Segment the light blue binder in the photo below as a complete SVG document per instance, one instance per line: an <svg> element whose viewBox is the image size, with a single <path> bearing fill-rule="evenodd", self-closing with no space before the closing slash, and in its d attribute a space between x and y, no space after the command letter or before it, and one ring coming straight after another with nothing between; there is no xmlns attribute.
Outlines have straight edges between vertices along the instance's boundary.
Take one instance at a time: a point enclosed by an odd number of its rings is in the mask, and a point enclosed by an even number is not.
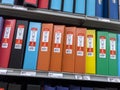
<svg viewBox="0 0 120 90"><path fill-rule="evenodd" d="M40 37L41 27L41 23L34 22L30 22L29 27L27 41L25 55L24 60L23 69L30 70L35 70L36 69L37 61L39 47ZM31 46L30 42L31 43L32 42L36 42L36 45L35 46ZM34 38L35 39L32 38L33 36Z"/></svg>
<svg viewBox="0 0 120 90"><path fill-rule="evenodd" d="M75 5L75 13L85 14L85 0L76 0Z"/></svg>
<svg viewBox="0 0 120 90"><path fill-rule="evenodd" d="M67 1L69 0L64 0L63 7L63 11L68 12L73 12L74 4L74 0L71 0Z"/></svg>
<svg viewBox="0 0 120 90"><path fill-rule="evenodd" d="M15 1L16 0L2 0L1 3L4 4L9 4L14 5Z"/></svg>
<svg viewBox="0 0 120 90"><path fill-rule="evenodd" d="M118 34L118 74L120 77L120 34Z"/></svg>
<svg viewBox="0 0 120 90"><path fill-rule="evenodd" d="M87 4L86 9L86 15L89 16L95 16L95 10L96 12L95 8L96 9L95 5L96 7L96 0L87 0L86 4L87 2L86 6Z"/></svg>
<svg viewBox="0 0 120 90"><path fill-rule="evenodd" d="M62 0L51 0L51 2L50 9L57 10L61 10L62 6Z"/></svg>

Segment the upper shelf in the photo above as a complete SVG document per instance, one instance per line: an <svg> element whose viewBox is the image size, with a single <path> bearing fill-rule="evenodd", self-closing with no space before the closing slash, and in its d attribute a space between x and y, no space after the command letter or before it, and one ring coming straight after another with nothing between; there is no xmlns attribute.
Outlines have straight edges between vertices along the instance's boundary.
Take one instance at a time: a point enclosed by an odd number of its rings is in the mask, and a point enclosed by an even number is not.
<svg viewBox="0 0 120 90"><path fill-rule="evenodd" d="M50 10L41 9L33 8L29 8L21 6L18 6L14 5L16 6L6 5L0 5L0 15L6 16L10 16L13 17L25 19L34 20L46 22L56 23L70 25L80 26L92 28L96 28L97 30L97 28L117 31L117 32L120 31L120 22L116 20L117 21L113 20L101 18L91 17L84 16L86 15L75 14L63 12Z"/></svg>

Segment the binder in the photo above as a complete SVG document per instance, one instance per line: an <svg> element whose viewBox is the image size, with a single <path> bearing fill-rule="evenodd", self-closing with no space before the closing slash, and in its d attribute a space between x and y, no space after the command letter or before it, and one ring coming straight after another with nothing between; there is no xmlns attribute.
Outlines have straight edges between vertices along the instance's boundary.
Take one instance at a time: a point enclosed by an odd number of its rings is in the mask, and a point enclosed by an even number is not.
<svg viewBox="0 0 120 90"><path fill-rule="evenodd" d="M28 21L21 20L17 20L16 26L13 39L12 47L9 61L9 66L7 67L12 68L22 69L24 56L25 48L26 44L27 32Z"/></svg>
<svg viewBox="0 0 120 90"><path fill-rule="evenodd" d="M99 17L103 17L103 8L104 10L103 5L103 1L105 0L96 0L96 16Z"/></svg>
<svg viewBox="0 0 120 90"><path fill-rule="evenodd" d="M39 0L38 7L39 8L41 8L48 9L49 5L49 0Z"/></svg>
<svg viewBox="0 0 120 90"><path fill-rule="evenodd" d="M62 69L63 72L72 72L73 74L75 67L74 69L75 65L75 41L76 31L76 27L66 27L65 30L65 36L64 45L63 54Z"/></svg>
<svg viewBox="0 0 120 90"><path fill-rule="evenodd" d="M77 28L76 33L76 42L75 40L76 44L75 46L76 50L74 51L76 51L75 58L75 73L78 73L85 74L86 58L86 33L87 29L85 28Z"/></svg>
<svg viewBox="0 0 120 90"><path fill-rule="evenodd" d="M51 23L43 23L42 25L41 40L40 39L41 43L40 41L39 53L38 58L37 69L39 70L48 71L49 69L50 64L51 52L51 48L52 44L51 46L52 40L53 26L53 24Z"/></svg>
<svg viewBox="0 0 120 90"><path fill-rule="evenodd" d="M118 61L117 54L118 56L117 51L117 34L113 33L109 33L109 61L108 61L109 63L108 67L109 65L109 75L116 76L118 75Z"/></svg>
<svg viewBox="0 0 120 90"><path fill-rule="evenodd" d="M81 90L93 90L93 88L87 87L82 87Z"/></svg>
<svg viewBox="0 0 120 90"><path fill-rule="evenodd" d="M119 1L119 12L118 10L119 14L119 21L120 19L120 0Z"/></svg>
<svg viewBox="0 0 120 90"><path fill-rule="evenodd" d="M74 4L74 0L69 0L69 3L68 0L64 0L63 7L63 11L68 12L73 12Z"/></svg>
<svg viewBox="0 0 120 90"><path fill-rule="evenodd" d="M0 59L0 67L5 68L9 67L8 66L10 55L12 43L14 33L16 21L15 19L6 19L5 21L3 35L2 34L2 39L0 47L0 56L1 54Z"/></svg>
<svg viewBox="0 0 120 90"><path fill-rule="evenodd" d="M62 6L62 0L51 0L50 7L50 9L56 10L60 10L61 12Z"/></svg>
<svg viewBox="0 0 120 90"><path fill-rule="evenodd" d="M0 82L0 90L7 90L8 83L4 82Z"/></svg>
<svg viewBox="0 0 120 90"><path fill-rule="evenodd" d="M1 40L3 29L4 20L3 17L0 17L0 43L1 41Z"/></svg>
<svg viewBox="0 0 120 90"><path fill-rule="evenodd" d="M8 86L8 90L22 90L21 87L21 85L17 84L9 84Z"/></svg>
<svg viewBox="0 0 120 90"><path fill-rule="evenodd" d="M119 16L118 10L119 12L119 7L118 0L109 0L109 8L108 6L109 10L109 18L112 19L118 19L118 14ZM114 10L114 14L113 12Z"/></svg>
<svg viewBox="0 0 120 90"><path fill-rule="evenodd" d="M17 0L1 0L2 5L3 4L7 4L14 5L15 4Z"/></svg>
<svg viewBox="0 0 120 90"><path fill-rule="evenodd" d="M75 13L81 14L85 14L85 9L86 5L85 7L86 0L76 0L75 3Z"/></svg>
<svg viewBox="0 0 120 90"><path fill-rule="evenodd" d="M109 10L107 9L109 9L108 6L108 1L110 0L103 0L103 9L104 7L103 12L103 16L104 18L108 18L108 16Z"/></svg>
<svg viewBox="0 0 120 90"><path fill-rule="evenodd" d="M116 88L109 88L106 90L119 90Z"/></svg>
<svg viewBox="0 0 120 90"><path fill-rule="evenodd" d="M39 45L40 39L41 25L41 23L34 22L30 22L29 27L27 39L26 47L24 61L23 65L23 69L36 70L38 55Z"/></svg>
<svg viewBox="0 0 120 90"><path fill-rule="evenodd" d="M27 84L27 90L40 90L40 85L33 85L29 84L28 86Z"/></svg>
<svg viewBox="0 0 120 90"><path fill-rule="evenodd" d="M51 56L50 69L50 71L54 71L61 72L62 66L62 61L63 57L62 59L63 55L62 52L63 54L63 48L64 36L64 32L65 26L63 25L54 25L54 31L52 43L52 50L51 54L52 52Z"/></svg>
<svg viewBox="0 0 120 90"><path fill-rule="evenodd" d="M118 34L118 74L120 77L120 34Z"/></svg>
<svg viewBox="0 0 120 90"><path fill-rule="evenodd" d="M95 9L96 4L96 0L87 0L86 5L86 15L89 16L95 16L95 11L96 7Z"/></svg>
<svg viewBox="0 0 120 90"><path fill-rule="evenodd" d="M27 6L37 7L38 5L38 0L24 0L24 5Z"/></svg>
<svg viewBox="0 0 120 90"><path fill-rule="evenodd" d="M87 43L86 56L86 73L89 74L95 74L96 72L96 31L93 29L88 29L87 32Z"/></svg>
<svg viewBox="0 0 120 90"><path fill-rule="evenodd" d="M54 87L50 87L52 86L45 85L44 88L44 90L56 90L56 88Z"/></svg>
<svg viewBox="0 0 120 90"><path fill-rule="evenodd" d="M70 89L68 90L81 90L79 86L71 86L69 87Z"/></svg>
<svg viewBox="0 0 120 90"><path fill-rule="evenodd" d="M69 88L67 87L58 86L57 85L56 90L69 90Z"/></svg>
<svg viewBox="0 0 120 90"><path fill-rule="evenodd" d="M96 69L97 74L102 75L108 75L108 63L109 65L108 60L108 53L109 55L108 47L109 43L107 42L109 41L108 36L109 35L108 32L102 31L97 31L97 64L96 62L97 66L96 64L97 69L97 71Z"/></svg>
<svg viewBox="0 0 120 90"><path fill-rule="evenodd" d="M106 88L94 88L94 90L109 90Z"/></svg>

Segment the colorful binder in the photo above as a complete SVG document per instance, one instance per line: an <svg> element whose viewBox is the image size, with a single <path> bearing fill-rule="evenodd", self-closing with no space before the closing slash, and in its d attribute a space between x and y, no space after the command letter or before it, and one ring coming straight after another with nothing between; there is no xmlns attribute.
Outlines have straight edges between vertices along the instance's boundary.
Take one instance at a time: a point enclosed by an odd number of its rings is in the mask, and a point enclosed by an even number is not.
<svg viewBox="0 0 120 90"><path fill-rule="evenodd" d="M81 90L79 86L71 86L70 85L69 90Z"/></svg>
<svg viewBox="0 0 120 90"><path fill-rule="evenodd" d="M37 7L38 5L38 0L24 0L24 5L26 6L30 6Z"/></svg>
<svg viewBox="0 0 120 90"><path fill-rule="evenodd" d="M39 8L41 8L48 9L49 5L49 0L39 0L38 7Z"/></svg>
<svg viewBox="0 0 120 90"><path fill-rule="evenodd" d="M109 41L108 36L109 35L108 32L102 31L97 31L97 63L96 67L97 67L96 73L100 75L108 75L108 53L109 55L108 47L109 43L107 42Z"/></svg>
<svg viewBox="0 0 120 90"><path fill-rule="evenodd" d="M69 0L64 0L63 7L63 11L68 12L73 12L74 4L74 0L71 0L67 1Z"/></svg>
<svg viewBox="0 0 120 90"><path fill-rule="evenodd" d="M118 74L120 77L120 34L118 34Z"/></svg>
<svg viewBox="0 0 120 90"><path fill-rule="evenodd" d="M93 88L87 87L82 87L81 90L95 90Z"/></svg>
<svg viewBox="0 0 120 90"><path fill-rule="evenodd" d="M86 56L86 73L89 74L95 74L96 72L96 31L93 29L88 29L87 32L87 43Z"/></svg>
<svg viewBox="0 0 120 90"><path fill-rule="evenodd" d="M87 0L86 3L86 15L89 16L95 16L95 11L96 7L95 9L96 4L96 0Z"/></svg>
<svg viewBox="0 0 120 90"><path fill-rule="evenodd" d="M2 39L0 47L0 56L1 54L0 59L0 67L5 68L9 67L8 66L10 55L12 43L14 33L16 21L15 19L6 19L5 21L3 35L2 34Z"/></svg>
<svg viewBox="0 0 120 90"><path fill-rule="evenodd" d="M118 10L119 14L119 21L120 19L120 0L119 1L119 12Z"/></svg>
<svg viewBox="0 0 120 90"><path fill-rule="evenodd" d="M76 47L75 53L76 51L75 58L75 73L78 73L85 74L86 58L86 33L87 29L85 28L77 28L76 33L76 37L75 37L76 39L75 43L76 41L75 49Z"/></svg>
<svg viewBox="0 0 120 90"><path fill-rule="evenodd" d="M61 10L62 8L62 0L51 0L50 7L50 9L57 10Z"/></svg>
<svg viewBox="0 0 120 90"><path fill-rule="evenodd" d="M3 4L7 4L14 5L15 4L17 0L1 0L2 5Z"/></svg>
<svg viewBox="0 0 120 90"><path fill-rule="evenodd" d="M69 88L68 87L56 86L56 90L69 90Z"/></svg>
<svg viewBox="0 0 120 90"><path fill-rule="evenodd" d="M27 90L40 90L40 85L33 85L29 84L28 86L27 84Z"/></svg>
<svg viewBox="0 0 120 90"><path fill-rule="evenodd" d="M62 67L62 71L65 72L70 72L74 73L75 67L75 41L76 31L76 27L66 27L65 30L65 36L64 45L63 56Z"/></svg>
<svg viewBox="0 0 120 90"><path fill-rule="evenodd" d="M118 75L118 61L117 54L118 56L117 51L117 34L113 33L109 33L109 45L108 43L109 49L109 75L116 76Z"/></svg>
<svg viewBox="0 0 120 90"><path fill-rule="evenodd" d="M0 17L0 41L1 43L1 39L3 30L3 25L4 21L3 17Z"/></svg>
<svg viewBox="0 0 120 90"><path fill-rule="evenodd" d="M105 0L96 0L96 16L99 17L103 17L103 8L104 10L103 5L103 1Z"/></svg>
<svg viewBox="0 0 120 90"><path fill-rule="evenodd" d="M39 50L38 61L37 68L38 70L47 71L49 70L51 55L51 48L52 44L50 43L52 43L52 39L53 25L52 23L43 23L42 26L41 38L40 42L41 40Z"/></svg>
<svg viewBox="0 0 120 90"><path fill-rule="evenodd" d="M86 0L76 0L75 3L75 13L84 14L85 14L85 6Z"/></svg>
<svg viewBox="0 0 120 90"><path fill-rule="evenodd" d="M9 84L8 86L8 90L21 90L21 88L22 86L18 84Z"/></svg>
<svg viewBox="0 0 120 90"><path fill-rule="evenodd" d="M0 90L7 90L8 83L4 82L0 82Z"/></svg>
<svg viewBox="0 0 120 90"><path fill-rule="evenodd" d="M15 31L13 39L12 47L9 61L9 66L7 67L12 68L14 68L21 69L23 65L24 55L26 44L27 33L28 21L21 20L17 20Z"/></svg>
<svg viewBox="0 0 120 90"><path fill-rule="evenodd" d="M29 27L27 39L26 47L24 60L23 69L25 69L36 70L38 55L39 45L40 39L41 25L41 23L34 22L30 22Z"/></svg>
<svg viewBox="0 0 120 90"><path fill-rule="evenodd" d="M44 86L44 90L56 90L56 87L53 87L46 85Z"/></svg>
<svg viewBox="0 0 120 90"><path fill-rule="evenodd" d="M63 25L54 25L54 31L52 43L52 50L51 54L52 52L51 56L50 69L50 71L54 71L61 72L62 66L62 61L63 57L62 59L63 55L63 50L64 36L64 32L65 26Z"/></svg>

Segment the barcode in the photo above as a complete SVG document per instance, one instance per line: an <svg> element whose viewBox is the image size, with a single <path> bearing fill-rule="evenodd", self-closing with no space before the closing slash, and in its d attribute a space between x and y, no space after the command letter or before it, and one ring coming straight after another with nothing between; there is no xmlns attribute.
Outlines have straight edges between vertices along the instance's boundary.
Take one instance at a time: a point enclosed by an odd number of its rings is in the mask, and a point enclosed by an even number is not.
<svg viewBox="0 0 120 90"><path fill-rule="evenodd" d="M15 44L15 47L13 48L18 49L22 49L22 45L20 44Z"/></svg>
<svg viewBox="0 0 120 90"><path fill-rule="evenodd" d="M83 56L83 51L77 51L77 56Z"/></svg>
<svg viewBox="0 0 120 90"><path fill-rule="evenodd" d="M93 53L92 52L88 52L88 56L93 56Z"/></svg>
<svg viewBox="0 0 120 90"><path fill-rule="evenodd" d="M35 47L33 46L29 46L28 49L30 51L35 51Z"/></svg>
<svg viewBox="0 0 120 90"><path fill-rule="evenodd" d="M106 54L100 54L99 57L102 58L106 58Z"/></svg>
<svg viewBox="0 0 120 90"><path fill-rule="evenodd" d="M8 43L2 43L2 48L8 48Z"/></svg>
<svg viewBox="0 0 120 90"><path fill-rule="evenodd" d="M116 55L110 55L110 59L116 59Z"/></svg>
<svg viewBox="0 0 120 90"><path fill-rule="evenodd" d="M66 54L72 54L72 50L70 49L66 49Z"/></svg>
<svg viewBox="0 0 120 90"><path fill-rule="evenodd" d="M41 51L48 51L48 47L41 47Z"/></svg>
<svg viewBox="0 0 120 90"><path fill-rule="evenodd" d="M58 52L60 52L60 48L54 48L54 52L60 53Z"/></svg>

